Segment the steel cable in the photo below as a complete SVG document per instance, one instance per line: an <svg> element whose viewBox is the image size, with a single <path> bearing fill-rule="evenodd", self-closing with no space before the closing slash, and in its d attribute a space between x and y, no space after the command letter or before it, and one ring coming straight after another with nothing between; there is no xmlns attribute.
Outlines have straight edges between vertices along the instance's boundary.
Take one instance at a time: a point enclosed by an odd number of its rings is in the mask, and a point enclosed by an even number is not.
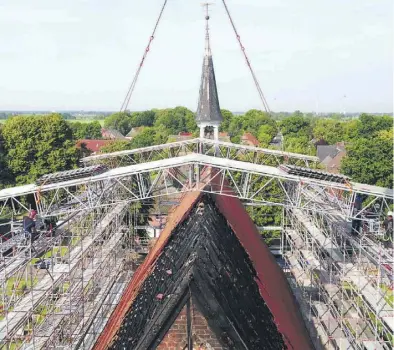
<svg viewBox="0 0 394 350"><path fill-rule="evenodd" d="M149 39L148 45L145 49L142 59L138 67L135 75L131 83L125 98L121 107L120 112L125 111L127 108L129 104L131 97L132 94L134 90L141 70L148 53L150 50L150 46L154 38L157 29L161 18L168 0L165 0L162 6L160 13L156 22L152 33Z"/></svg>
<svg viewBox="0 0 394 350"><path fill-rule="evenodd" d="M265 110L267 113L271 113L267 102L261 88L257 78L252 67L249 59L246 53L245 48L242 43L239 35L232 18L225 0L222 0L224 6L235 34L240 47L250 71L256 87L261 100Z"/></svg>

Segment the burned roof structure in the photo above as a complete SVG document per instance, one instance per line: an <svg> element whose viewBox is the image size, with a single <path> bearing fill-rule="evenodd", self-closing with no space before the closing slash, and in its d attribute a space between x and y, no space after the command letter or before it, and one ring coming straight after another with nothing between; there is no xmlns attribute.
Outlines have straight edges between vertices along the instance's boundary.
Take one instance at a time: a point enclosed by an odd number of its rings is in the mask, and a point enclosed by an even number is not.
<svg viewBox="0 0 394 350"><path fill-rule="evenodd" d="M160 345L181 311L192 300L198 310L205 318L210 329L215 335L220 345L219 349L298 349L307 350L313 348L297 306L285 276L267 247L262 241L256 228L239 199L235 197L221 196L195 191L186 194L181 203L174 212L161 235L144 262L136 272L96 344L94 349L164 349ZM186 340L182 346L172 348L181 349L190 348ZM206 186L220 186L212 183Z"/></svg>

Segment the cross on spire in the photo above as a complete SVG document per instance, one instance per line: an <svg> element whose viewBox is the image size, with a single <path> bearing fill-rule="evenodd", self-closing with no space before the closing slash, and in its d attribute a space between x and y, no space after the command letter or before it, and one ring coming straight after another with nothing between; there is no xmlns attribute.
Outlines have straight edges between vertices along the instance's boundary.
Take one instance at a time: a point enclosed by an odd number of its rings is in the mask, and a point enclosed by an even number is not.
<svg viewBox="0 0 394 350"><path fill-rule="evenodd" d="M207 56L211 56L210 44L209 35L209 18L210 20L209 11L209 6L213 5L211 4L213 3L204 3L201 5L205 7L206 17L205 15L206 24L206 28L205 47L205 55Z"/></svg>

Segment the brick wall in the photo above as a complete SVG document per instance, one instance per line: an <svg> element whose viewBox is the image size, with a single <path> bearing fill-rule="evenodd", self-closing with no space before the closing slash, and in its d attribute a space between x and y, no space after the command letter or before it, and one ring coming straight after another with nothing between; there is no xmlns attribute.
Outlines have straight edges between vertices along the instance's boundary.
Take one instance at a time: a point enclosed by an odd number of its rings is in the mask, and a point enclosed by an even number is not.
<svg viewBox="0 0 394 350"><path fill-rule="evenodd" d="M204 316L192 305L192 323L193 345L193 350L224 350L225 348L221 346L214 333L210 329ZM187 349L187 326L186 305L180 313L172 326L157 349L160 350L180 350Z"/></svg>

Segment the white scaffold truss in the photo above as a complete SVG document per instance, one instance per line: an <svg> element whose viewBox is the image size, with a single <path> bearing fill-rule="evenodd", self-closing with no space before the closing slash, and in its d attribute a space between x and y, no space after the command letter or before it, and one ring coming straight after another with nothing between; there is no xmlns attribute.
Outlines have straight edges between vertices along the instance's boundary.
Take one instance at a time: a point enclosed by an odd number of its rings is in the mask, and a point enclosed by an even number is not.
<svg viewBox="0 0 394 350"><path fill-rule="evenodd" d="M29 209L28 202L34 200L41 218L55 217L66 222L61 230L41 234L35 241L26 239L21 228L12 230L12 235L1 241L2 260L0 270L3 312L0 321L0 342L2 346L37 349L90 349L108 320L134 270L137 249L132 237L139 227L135 214L138 206L164 200L176 205L184 192L199 191L240 198L248 206L282 206L283 217L280 225L261 229L278 230L282 232L281 246L276 247L275 252L282 254L286 262L285 270L317 348L389 349L394 340L390 338L394 327L392 320L394 316L390 293L393 281L393 252L378 241L381 234L379 222L393 201L393 190L353 182L346 178L323 173L310 167L296 173L288 172L280 165L301 162L311 165L315 159L296 155L271 154L266 159L265 150L242 146L197 139L184 142L85 158L86 165L104 161L107 167L99 174L80 177L63 181L59 176L47 178L58 180L0 190L0 216L9 213L13 218ZM361 210L354 206L358 195L369 199ZM358 219L361 223L356 231L351 228ZM145 255L149 248L148 241L142 250Z"/></svg>

